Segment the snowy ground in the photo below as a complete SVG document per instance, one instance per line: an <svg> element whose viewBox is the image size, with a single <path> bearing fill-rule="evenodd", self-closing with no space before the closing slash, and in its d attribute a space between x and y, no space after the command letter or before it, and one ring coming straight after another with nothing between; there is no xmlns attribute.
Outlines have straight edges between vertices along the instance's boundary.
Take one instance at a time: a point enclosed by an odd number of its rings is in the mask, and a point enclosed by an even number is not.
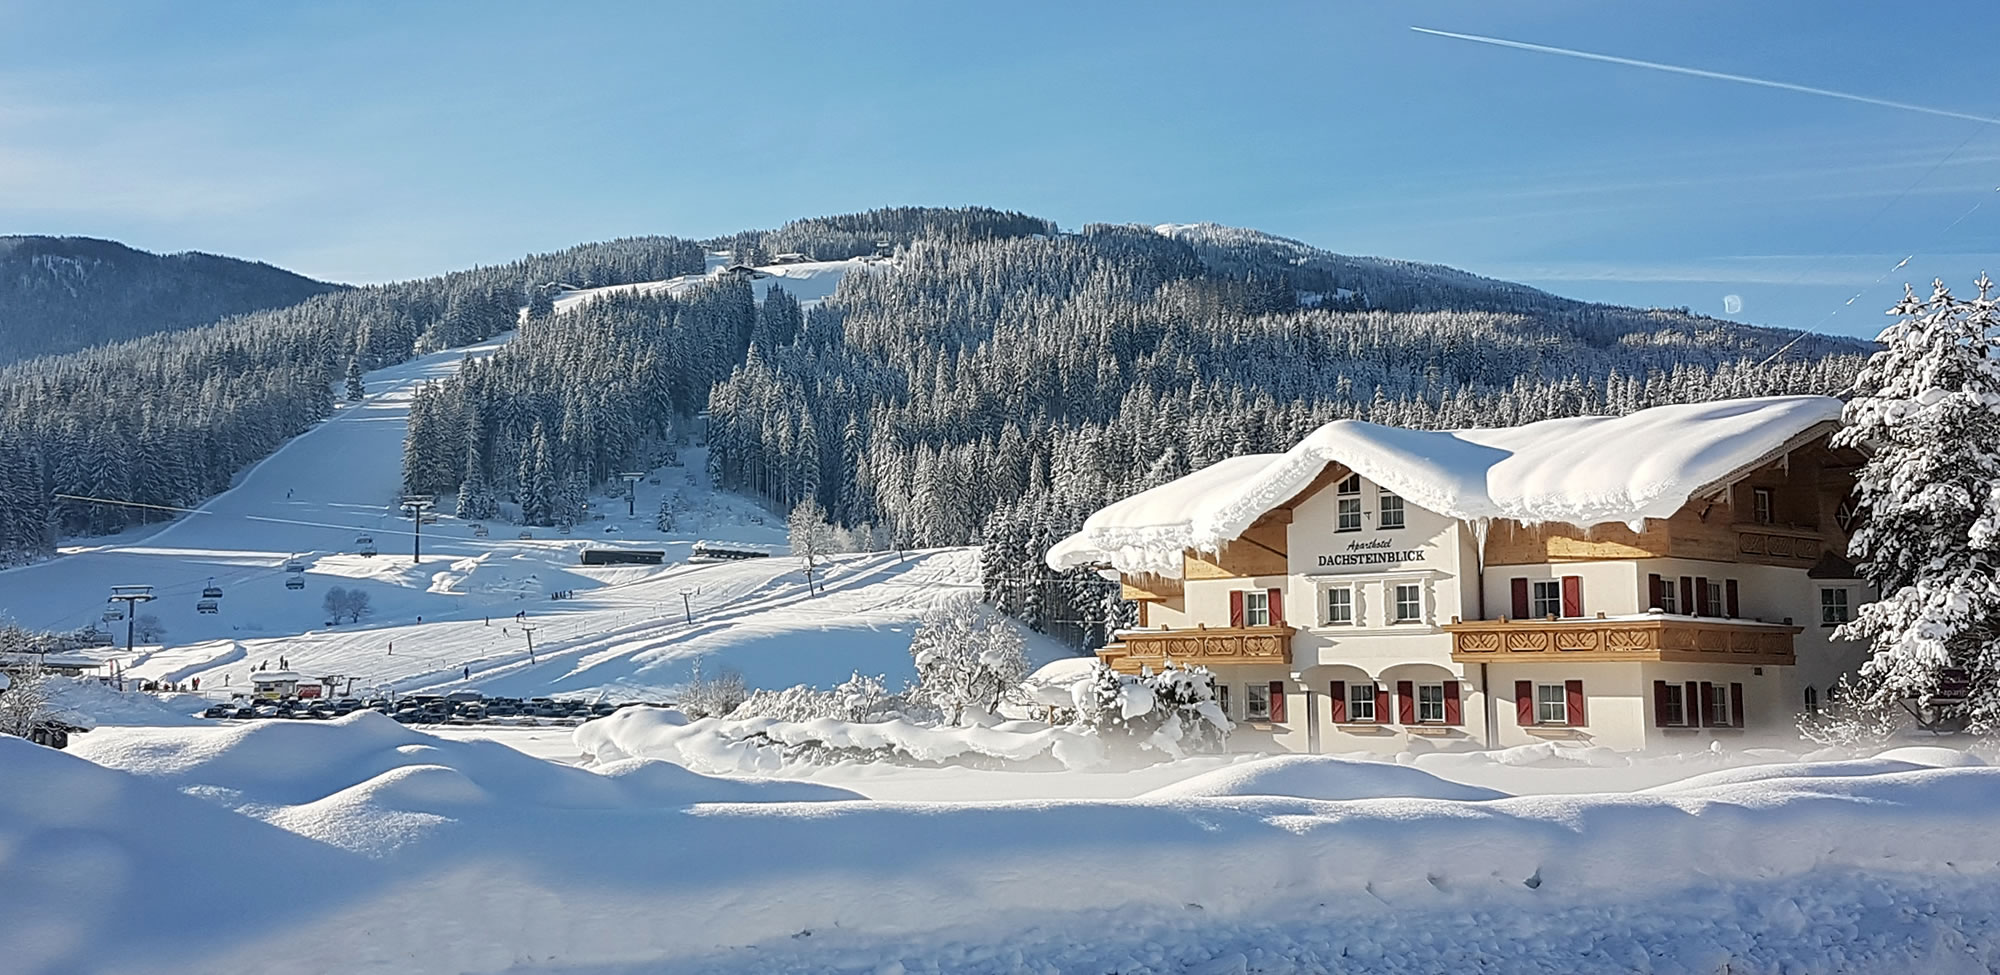
<svg viewBox="0 0 2000 975"><path fill-rule="evenodd" d="M439 739L366 713L333 722L261 722L225 727L101 729L81 737L70 755L0 738L0 954L13 972L185 972L286 970L304 972L1442 972L1987 972L2000 965L1999 771L1936 749L1868 760L1721 771L1642 793L1489 799L1411 768L1317 757L1228 765L1151 795L1120 801L886 802L823 783L711 778L644 758L578 769L489 742Z"/></svg>
<svg viewBox="0 0 2000 975"><path fill-rule="evenodd" d="M752 284L757 300L761 301L774 284L782 287L804 307L809 308L832 295L840 280L849 273L881 267L892 267L894 263L884 258L857 258L848 260L800 263L759 267ZM559 313L606 294L623 292L679 294L722 270L727 263L726 254L709 254L705 274L684 276L658 281L610 286L572 291L556 299L553 307Z"/></svg>

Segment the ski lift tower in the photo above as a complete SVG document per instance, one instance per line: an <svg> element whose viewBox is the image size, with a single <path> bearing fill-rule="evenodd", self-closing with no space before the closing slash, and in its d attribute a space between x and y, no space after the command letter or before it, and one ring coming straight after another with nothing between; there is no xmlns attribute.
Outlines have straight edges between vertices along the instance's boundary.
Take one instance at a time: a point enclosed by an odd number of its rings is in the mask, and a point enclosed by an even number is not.
<svg viewBox="0 0 2000 975"><path fill-rule="evenodd" d="M134 649L134 640L137 604L150 601L157 597L151 594L152 585L113 585L108 601L121 601L126 603L125 617L128 624L127 650L131 653Z"/></svg>
<svg viewBox="0 0 2000 975"><path fill-rule="evenodd" d="M424 514L435 508L435 495L406 495L402 500L400 506L403 511L412 521L414 526L413 541L413 565L420 562L421 529Z"/></svg>
<svg viewBox="0 0 2000 975"><path fill-rule="evenodd" d="M643 472L622 472L617 476L627 484L628 517L634 516L635 512L636 485L648 476Z"/></svg>

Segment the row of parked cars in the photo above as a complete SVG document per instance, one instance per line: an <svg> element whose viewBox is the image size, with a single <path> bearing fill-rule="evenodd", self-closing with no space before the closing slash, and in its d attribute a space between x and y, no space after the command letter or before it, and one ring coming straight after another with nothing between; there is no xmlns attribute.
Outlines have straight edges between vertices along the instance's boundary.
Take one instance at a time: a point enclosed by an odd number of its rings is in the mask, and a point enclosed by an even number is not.
<svg viewBox="0 0 2000 975"><path fill-rule="evenodd" d="M362 710L375 710L405 724L545 723L573 724L614 713L618 709L642 702L611 703L541 697L524 699L472 697L461 692L450 695L412 695L395 698L304 700L294 699L238 701L214 704L203 712L204 717L218 719L282 718L287 719L330 719Z"/></svg>

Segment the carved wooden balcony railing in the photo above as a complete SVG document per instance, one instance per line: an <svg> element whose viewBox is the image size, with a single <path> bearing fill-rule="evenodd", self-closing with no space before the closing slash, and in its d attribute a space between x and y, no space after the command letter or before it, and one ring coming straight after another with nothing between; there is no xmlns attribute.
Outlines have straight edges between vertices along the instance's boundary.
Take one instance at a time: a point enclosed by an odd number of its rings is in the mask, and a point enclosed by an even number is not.
<svg viewBox="0 0 2000 975"><path fill-rule="evenodd" d="M1143 666L1158 668L1169 658L1177 664L1271 664L1289 666L1291 659L1291 637L1297 630L1287 625L1232 628L1191 628L1125 631L1119 634L1117 641L1097 651L1101 660L1121 672L1136 672Z"/></svg>
<svg viewBox="0 0 2000 975"><path fill-rule="evenodd" d="M1619 661L1715 662L1763 665L1794 665L1793 636L1803 631L1800 627L1680 616L1650 616L1615 619L1457 621L1442 627L1453 635L1453 659L1458 662Z"/></svg>
<svg viewBox="0 0 2000 975"><path fill-rule="evenodd" d="M1826 547L1825 538L1815 530L1765 524L1739 524L1734 526L1737 533L1737 556L1739 561L1777 565L1796 565L1811 566L1820 559Z"/></svg>

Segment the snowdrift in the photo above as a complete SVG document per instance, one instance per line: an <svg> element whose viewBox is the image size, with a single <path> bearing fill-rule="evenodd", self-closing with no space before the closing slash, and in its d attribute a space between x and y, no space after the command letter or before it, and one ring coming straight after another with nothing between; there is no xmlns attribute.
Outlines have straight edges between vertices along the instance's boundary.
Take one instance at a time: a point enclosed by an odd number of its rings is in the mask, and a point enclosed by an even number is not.
<svg viewBox="0 0 2000 975"><path fill-rule="evenodd" d="M1392 798L1415 798L1461 801L1474 801L1504 798L1503 792L1450 782L1416 768L1373 761L1351 760L1319 755L1288 755L1217 769L1149 792L1142 798L1159 800L1176 799L1266 796L1324 800L1346 800Z"/></svg>
<svg viewBox="0 0 2000 975"><path fill-rule="evenodd" d="M899 719L862 723L825 719L791 722L770 718L735 720L708 718L691 720L676 710L651 707L629 707L577 727L573 740L593 764L639 757L662 759L712 774L750 773L775 774L796 766L786 756L787 747L813 746L833 751L892 752L901 761L920 763L1026 763L1045 758L1065 769L1089 769L1103 766L1108 760L1102 741L1095 736L1038 722L1005 720L988 726L934 727Z"/></svg>
<svg viewBox="0 0 2000 975"><path fill-rule="evenodd" d="M654 763L619 760L596 772L537 762L483 742L449 743L362 714L339 722L180 730L107 729L85 737L88 754L114 767L0 738L0 953L11 973L265 971L280 957L287 972L488 972L549 965L563 970L728 972L826 970L866 958L944 970L1247 970L1438 971L1485 961L1532 971L1974 970L2000 961L1991 926L2000 912L2000 768L1926 766L1906 759L1819 776L1804 764L1782 777L1649 794L1485 799L1374 798L1343 801L1234 795L1096 802L907 803L782 800L836 796L791 784L721 783ZM1281 763L1208 791L1276 788L1289 776L1321 781L1337 764Z"/></svg>

